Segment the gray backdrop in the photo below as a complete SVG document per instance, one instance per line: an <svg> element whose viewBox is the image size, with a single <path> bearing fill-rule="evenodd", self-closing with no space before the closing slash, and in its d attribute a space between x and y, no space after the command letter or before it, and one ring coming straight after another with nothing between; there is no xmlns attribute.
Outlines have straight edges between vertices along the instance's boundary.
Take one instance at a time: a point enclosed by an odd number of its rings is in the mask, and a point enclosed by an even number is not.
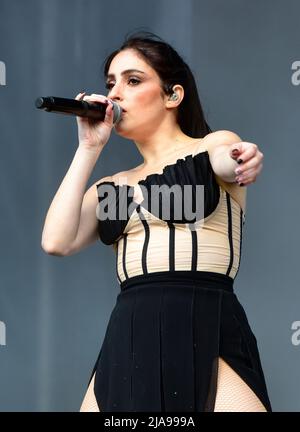
<svg viewBox="0 0 300 432"><path fill-rule="evenodd" d="M246 311L250 323L257 337L271 402L275 411L300 411L300 338L296 330L300 324L299 261L299 139L300 61L298 24L300 11L300 1L249 0L164 0L144 2L137 0L126 1L72 0L0 0L0 50L1 80L0 91L1 187L0 358L0 411L78 411L85 392L88 379L102 343L109 317L119 290L116 276L113 250L100 242L74 256L62 258L47 255L40 246L42 229L47 209L71 162L78 144L76 118L41 112L34 107L35 97L49 95L73 97L83 89L88 93L105 93L100 67L106 55L119 46L127 32L142 27L158 34L172 44L190 65L197 81L201 100L212 130L225 129L236 131L244 140L257 143L264 154L264 169L258 181L248 188L247 214L241 267L235 282L235 290ZM133 166L142 160L133 142L124 140L114 133L98 161L88 186L102 177Z"/></svg>

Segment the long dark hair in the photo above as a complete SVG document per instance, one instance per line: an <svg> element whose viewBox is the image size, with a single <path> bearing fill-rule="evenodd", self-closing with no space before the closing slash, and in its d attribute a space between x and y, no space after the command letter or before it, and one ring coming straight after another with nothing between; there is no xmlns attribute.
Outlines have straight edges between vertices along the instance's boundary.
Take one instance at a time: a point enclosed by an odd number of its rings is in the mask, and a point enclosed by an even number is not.
<svg viewBox="0 0 300 432"><path fill-rule="evenodd" d="M120 52L127 49L135 49L143 58L156 72L161 79L163 92L167 95L171 95L173 86L177 84L181 85L184 89L184 97L178 108L177 121L183 133L194 138L202 138L209 133L212 132L205 119L197 89L194 77L189 67L175 50L158 36L151 32L145 31L139 31L129 35L125 36L125 40L121 47L110 54L104 61L104 76L107 77L108 71L113 58Z"/></svg>

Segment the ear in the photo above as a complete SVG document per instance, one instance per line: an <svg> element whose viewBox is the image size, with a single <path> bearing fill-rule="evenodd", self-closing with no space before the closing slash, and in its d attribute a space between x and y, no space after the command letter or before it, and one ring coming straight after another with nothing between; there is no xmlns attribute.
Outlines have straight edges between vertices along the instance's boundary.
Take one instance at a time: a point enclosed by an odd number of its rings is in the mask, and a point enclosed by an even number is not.
<svg viewBox="0 0 300 432"><path fill-rule="evenodd" d="M177 95L177 99L175 100L171 97L172 95L165 95L165 104L166 108L175 108L180 105L184 97L184 90L182 86L180 85L174 85L172 89L173 90L173 94L175 93Z"/></svg>

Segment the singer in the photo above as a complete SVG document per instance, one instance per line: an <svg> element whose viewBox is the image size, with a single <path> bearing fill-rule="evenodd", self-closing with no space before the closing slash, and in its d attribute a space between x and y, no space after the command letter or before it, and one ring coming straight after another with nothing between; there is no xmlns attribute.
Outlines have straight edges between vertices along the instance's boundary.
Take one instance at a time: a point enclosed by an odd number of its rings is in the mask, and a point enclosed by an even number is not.
<svg viewBox="0 0 300 432"><path fill-rule="evenodd" d="M100 239L104 244L113 246L116 254L116 275L120 288L95 365L90 375L80 411L122 411L192 412L215 411L272 411L255 336L233 286L240 264L246 209L246 187L255 182L262 168L263 155L256 144L244 141L234 132L227 130L212 131L205 120L194 77L189 67L171 45L152 33L139 31L126 38L122 46L107 57L104 68L107 95L79 93L75 99L96 103L108 102L103 122L76 116L79 144L72 162L47 212L42 237L42 247L49 254L64 256L75 254ZM204 185L203 218L192 222L175 218L175 207L170 204L170 218L161 218L161 207L155 212L148 204L158 185L170 189L175 185L180 187ZM113 127L118 135L134 142L144 161L139 166L102 178L86 190L87 183L104 147L108 142ZM105 192L109 186L115 193L114 206L131 206L127 220L98 218L97 210L107 199ZM122 108L121 120L113 126L112 100ZM162 207L167 205L166 192L159 201Z"/></svg>

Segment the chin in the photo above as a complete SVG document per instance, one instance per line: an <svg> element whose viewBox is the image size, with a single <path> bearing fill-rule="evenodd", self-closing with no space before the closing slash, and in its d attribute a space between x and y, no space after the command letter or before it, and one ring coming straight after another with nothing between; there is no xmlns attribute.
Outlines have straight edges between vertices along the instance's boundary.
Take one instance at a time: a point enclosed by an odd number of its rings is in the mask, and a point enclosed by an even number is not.
<svg viewBox="0 0 300 432"><path fill-rule="evenodd" d="M129 131L127 131L124 129L122 129L119 125L114 128L115 129L115 133L120 136L127 139L131 139L131 135Z"/></svg>
<svg viewBox="0 0 300 432"><path fill-rule="evenodd" d="M114 128L116 133L116 134L124 138L129 139L133 139L134 131L129 129L124 128L121 120L117 125L116 124Z"/></svg>

